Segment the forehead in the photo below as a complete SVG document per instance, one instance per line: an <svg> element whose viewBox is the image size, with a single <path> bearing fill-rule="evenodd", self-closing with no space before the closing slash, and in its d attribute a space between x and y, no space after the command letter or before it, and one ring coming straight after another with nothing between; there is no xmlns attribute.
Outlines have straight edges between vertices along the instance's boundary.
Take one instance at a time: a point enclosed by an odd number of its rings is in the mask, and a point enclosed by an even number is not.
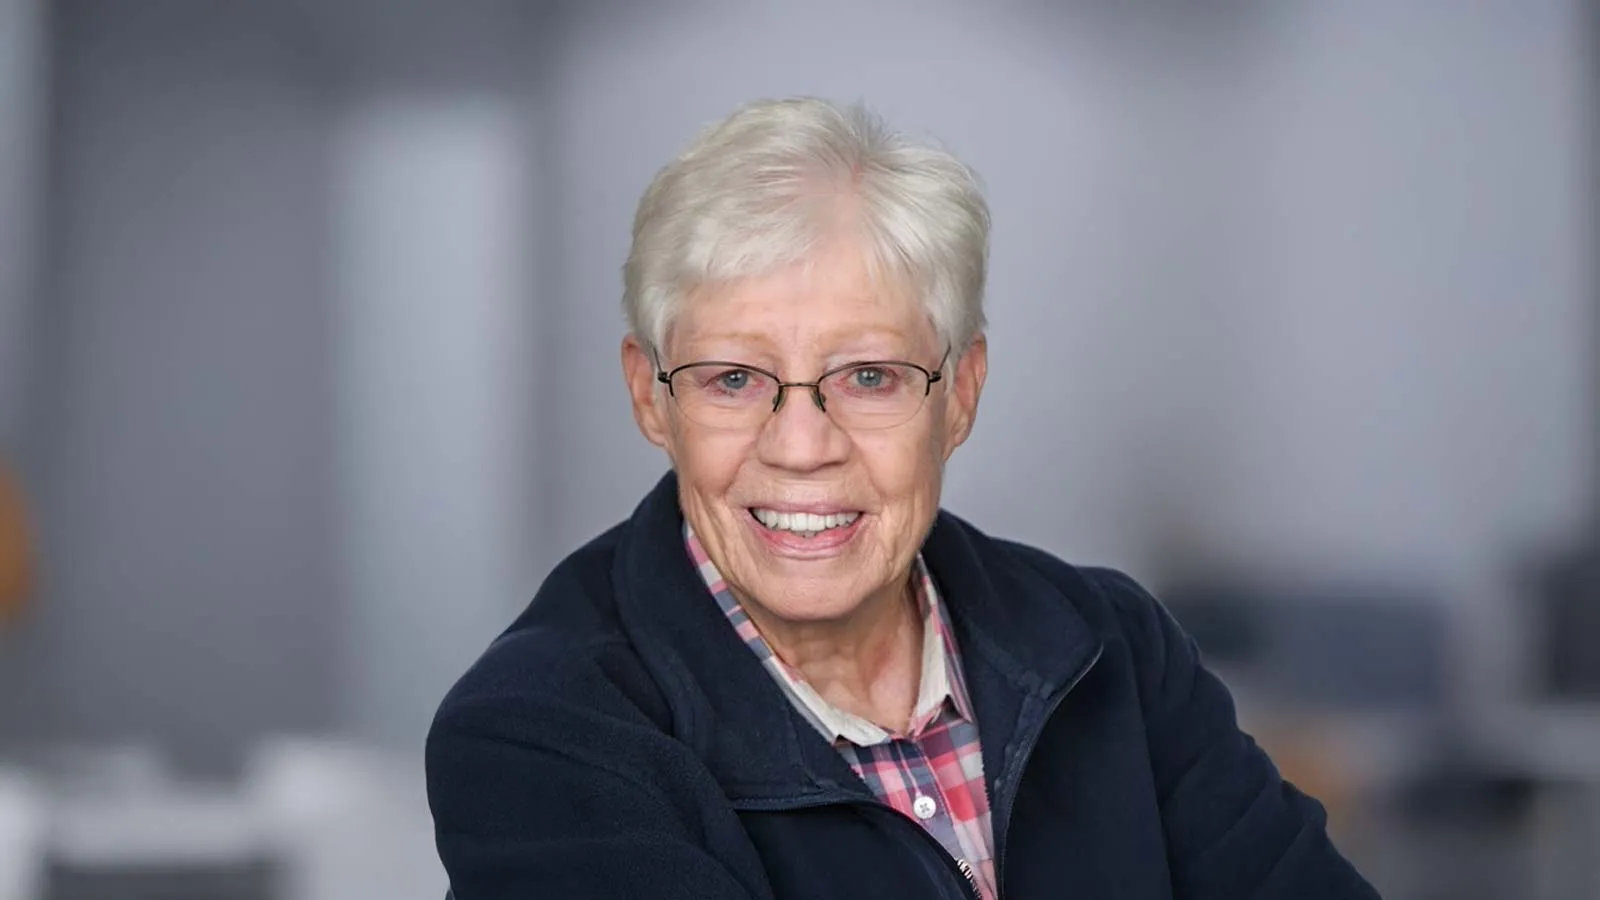
<svg viewBox="0 0 1600 900"><path fill-rule="evenodd" d="M834 251L766 275L702 287L689 295L673 330L673 343L685 347L727 346L756 350L805 349L829 352L855 346L902 350L917 348L932 337L932 326L913 292L891 280L872 278L858 254Z"/></svg>

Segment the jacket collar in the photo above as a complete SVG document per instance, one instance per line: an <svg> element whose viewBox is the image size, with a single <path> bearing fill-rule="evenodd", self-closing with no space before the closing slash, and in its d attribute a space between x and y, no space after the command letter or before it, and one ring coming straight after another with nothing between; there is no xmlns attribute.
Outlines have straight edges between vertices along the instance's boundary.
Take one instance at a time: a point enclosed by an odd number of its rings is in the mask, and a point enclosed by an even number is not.
<svg viewBox="0 0 1600 900"><path fill-rule="evenodd" d="M840 755L796 713L754 654L743 644L706 588L683 545L677 478L669 472L638 506L622 534L612 573L621 623L669 702L677 737L696 751L735 803L791 802L866 789ZM940 512L922 552L951 614L977 716L989 779L1017 732L1028 701L1062 689L1099 648L1099 638L1058 586L1010 552L951 514Z"/></svg>

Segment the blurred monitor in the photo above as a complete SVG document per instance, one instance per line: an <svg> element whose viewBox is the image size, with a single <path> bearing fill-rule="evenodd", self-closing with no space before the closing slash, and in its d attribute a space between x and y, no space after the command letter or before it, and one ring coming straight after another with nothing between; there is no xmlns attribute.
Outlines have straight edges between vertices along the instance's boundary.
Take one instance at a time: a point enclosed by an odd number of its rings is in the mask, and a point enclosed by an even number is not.
<svg viewBox="0 0 1600 900"><path fill-rule="evenodd" d="M1446 623L1434 598L1423 592L1354 585L1311 585L1266 587L1242 583L1174 585L1162 592L1169 608L1194 639L1208 661L1251 674L1292 701L1324 709L1347 710L1436 708L1444 702L1447 649Z"/></svg>

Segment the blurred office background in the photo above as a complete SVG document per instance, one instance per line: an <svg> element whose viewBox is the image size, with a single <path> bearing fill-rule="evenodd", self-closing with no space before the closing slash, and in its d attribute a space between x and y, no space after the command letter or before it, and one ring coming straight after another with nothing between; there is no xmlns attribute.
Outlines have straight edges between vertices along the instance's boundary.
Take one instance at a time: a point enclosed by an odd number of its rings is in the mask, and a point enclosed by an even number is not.
<svg viewBox="0 0 1600 900"><path fill-rule="evenodd" d="M486 0L0 0L0 451L29 501L38 580L21 614L0 626L0 900L437 898L443 891L420 782L420 744L435 703L567 551L627 513L665 465L634 431L618 373L619 277L634 202L652 173L702 125L749 98L802 93L868 101L898 125L937 134L985 176L994 210L991 377L976 436L952 463L946 503L989 530L1130 571L1160 591L1239 695L1242 718L1290 775L1326 799L1340 842L1390 898L1600 898L1600 478L1600 306L1595 125L1600 18L1583 0L1211 0L1186 3L894 0L773 3Z"/></svg>

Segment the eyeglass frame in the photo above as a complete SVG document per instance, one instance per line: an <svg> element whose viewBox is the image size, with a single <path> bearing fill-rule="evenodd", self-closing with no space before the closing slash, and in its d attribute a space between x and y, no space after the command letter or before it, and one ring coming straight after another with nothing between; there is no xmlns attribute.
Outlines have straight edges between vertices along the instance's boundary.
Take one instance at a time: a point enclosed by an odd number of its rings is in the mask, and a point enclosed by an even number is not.
<svg viewBox="0 0 1600 900"><path fill-rule="evenodd" d="M849 362L825 371L812 381L786 382L776 373L749 364L724 360L702 360L681 365L668 370L662 368L659 355L656 359L656 380L668 388L669 396L677 399L672 380L675 375L687 369L714 366L722 366L750 371L767 377L775 383L776 390L771 411L775 415L781 407L788 388L808 388L816 407L827 416L826 399L821 390L822 383L830 376L853 369L876 366L907 366L925 375L924 400L929 396L933 385L944 380L944 370L953 349L948 346L937 367L932 370L906 360L869 360Z"/></svg>

